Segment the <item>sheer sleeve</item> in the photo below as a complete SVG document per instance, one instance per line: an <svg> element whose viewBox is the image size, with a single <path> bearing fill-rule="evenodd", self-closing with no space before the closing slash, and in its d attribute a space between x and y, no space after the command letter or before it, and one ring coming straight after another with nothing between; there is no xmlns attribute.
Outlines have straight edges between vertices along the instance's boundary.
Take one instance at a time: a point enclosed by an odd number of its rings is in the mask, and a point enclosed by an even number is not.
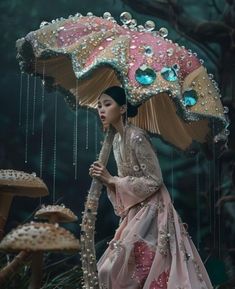
<svg viewBox="0 0 235 289"><path fill-rule="evenodd" d="M132 160L130 172L130 175L122 177L115 177L115 191L108 190L108 195L112 203L113 203L116 214L121 216L131 207L138 203L142 202L153 194L157 192L162 183L162 176L161 171L157 157L155 152L147 136L144 132L140 132L132 137L130 142L131 146Z"/></svg>

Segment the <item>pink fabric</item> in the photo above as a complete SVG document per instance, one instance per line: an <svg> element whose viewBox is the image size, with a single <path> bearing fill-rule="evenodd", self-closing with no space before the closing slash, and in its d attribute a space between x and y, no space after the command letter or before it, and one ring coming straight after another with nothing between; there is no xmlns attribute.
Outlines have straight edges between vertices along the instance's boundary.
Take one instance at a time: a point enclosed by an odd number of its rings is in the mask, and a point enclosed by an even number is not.
<svg viewBox="0 0 235 289"><path fill-rule="evenodd" d="M154 36L150 33L132 31L124 28L118 24L99 17L81 17L75 21L72 19L67 19L63 25L58 31L57 40L57 44L58 48L65 48L74 45L74 49L79 47L85 43L91 38L96 39L96 45L94 45L94 41L84 63L84 68L92 67L94 65L100 60L106 57L104 53L106 49L113 49L117 44L116 40L120 42L127 48L126 55L126 66L129 67L128 72L128 77L130 85L139 86L139 83L136 81L135 76L136 70L143 64L147 64L156 71L160 71L164 67L171 67L176 64L178 64L180 68L179 77L182 80L189 74L196 69L201 66L200 60L186 49L159 36ZM153 51L154 58L147 57L144 52L144 48L150 46ZM121 38L125 36L125 40Z"/></svg>
<svg viewBox="0 0 235 289"><path fill-rule="evenodd" d="M167 285L169 276L169 271L167 272L162 272L159 276L157 281L155 280L151 283L150 288L151 289L167 289Z"/></svg>
<svg viewBox="0 0 235 289"><path fill-rule="evenodd" d="M171 201L168 191L162 181L161 173L155 152L154 152L150 143L143 131L133 126L126 126L124 139L125 143L125 152L121 152L116 138L114 141L114 154L117 164L120 177L116 177L116 191L107 191L111 201L117 214L122 215L122 221L107 249L99 261L98 265L100 288L104 289L122 289L126 288L131 289L177 289L181 288L186 289L213 289L206 271L198 253L193 244ZM117 209L117 204L121 206L120 210Z"/></svg>

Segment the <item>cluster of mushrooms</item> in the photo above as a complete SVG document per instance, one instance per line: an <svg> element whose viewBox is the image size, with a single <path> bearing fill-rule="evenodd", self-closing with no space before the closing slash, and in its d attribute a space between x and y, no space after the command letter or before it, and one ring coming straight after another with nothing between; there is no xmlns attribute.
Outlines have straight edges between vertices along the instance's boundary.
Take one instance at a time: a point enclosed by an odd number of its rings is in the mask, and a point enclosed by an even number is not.
<svg viewBox="0 0 235 289"><path fill-rule="evenodd" d="M70 232L59 225L59 223L77 221L77 218L71 210L62 205L54 205L42 206L35 214L35 219L40 219L47 220L47 222L32 222L21 225L13 230L4 237L4 227L7 219L13 196L42 197L49 194L47 186L41 179L37 177L35 173L29 174L22 171L10 170L0 170L0 251L8 253L19 253L10 263L0 270L0 287L10 274L14 272L27 260L31 260L31 276L28 289L39 289L41 285L42 274L43 252L54 251L76 253L79 249L79 240Z"/></svg>

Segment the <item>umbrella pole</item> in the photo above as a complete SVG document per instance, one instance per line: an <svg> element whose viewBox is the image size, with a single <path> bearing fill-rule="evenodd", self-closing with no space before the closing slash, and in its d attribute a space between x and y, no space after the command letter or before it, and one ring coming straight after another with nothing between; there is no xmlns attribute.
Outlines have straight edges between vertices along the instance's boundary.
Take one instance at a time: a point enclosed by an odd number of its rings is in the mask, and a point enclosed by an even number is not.
<svg viewBox="0 0 235 289"><path fill-rule="evenodd" d="M82 220L81 229L81 255L83 275L83 289L99 289L98 272L97 273L96 257L95 246L94 242L95 224L99 200L103 184L97 179L93 178L86 202ZM99 161L105 166L106 166L111 151L113 140L115 134L115 130L111 125L103 143L99 156Z"/></svg>

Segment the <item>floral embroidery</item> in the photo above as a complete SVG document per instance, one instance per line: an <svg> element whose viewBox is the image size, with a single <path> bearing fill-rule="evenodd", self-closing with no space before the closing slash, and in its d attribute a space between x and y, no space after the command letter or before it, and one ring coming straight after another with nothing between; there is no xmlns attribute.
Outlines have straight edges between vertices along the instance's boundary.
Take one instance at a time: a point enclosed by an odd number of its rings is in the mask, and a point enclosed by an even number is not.
<svg viewBox="0 0 235 289"><path fill-rule="evenodd" d="M156 280L152 281L151 285L150 285L149 289L167 289L167 284L169 277L169 271L165 272L162 272L159 276L157 282Z"/></svg>
<svg viewBox="0 0 235 289"><path fill-rule="evenodd" d="M153 260L155 256L155 252L151 250L147 244L143 241L138 241L134 243L134 255L136 267L135 265L135 271L133 277L135 277L141 285L142 284L143 284L147 277L149 273L150 269L152 265Z"/></svg>
<svg viewBox="0 0 235 289"><path fill-rule="evenodd" d="M162 255L167 256L169 249L169 244L170 236L171 236L169 232L168 233L167 225L164 225L159 231L159 242L158 247L159 251Z"/></svg>
<svg viewBox="0 0 235 289"><path fill-rule="evenodd" d="M142 164L144 163L140 164L141 169L144 170L146 169L146 164Z"/></svg>

